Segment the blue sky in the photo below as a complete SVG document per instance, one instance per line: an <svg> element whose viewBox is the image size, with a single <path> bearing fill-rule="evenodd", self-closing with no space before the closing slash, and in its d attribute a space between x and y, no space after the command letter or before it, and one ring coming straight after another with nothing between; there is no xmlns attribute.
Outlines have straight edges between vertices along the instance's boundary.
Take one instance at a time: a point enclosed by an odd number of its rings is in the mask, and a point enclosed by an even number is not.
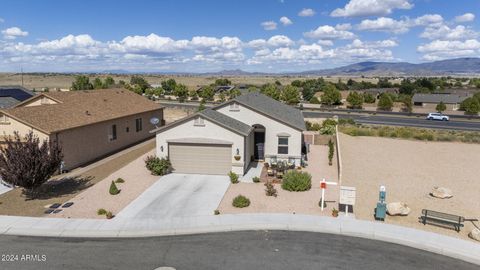
<svg viewBox="0 0 480 270"><path fill-rule="evenodd" d="M117 70L169 72L204 72L228 69L240 69L249 71L276 72L324 69L362 61L406 61L414 63L460 57L480 57L480 25L476 12L480 10L480 0L238 0L210 0L118 1L2 0L0 4L0 71L18 71L22 66L25 71L53 71L57 72Z"/></svg>

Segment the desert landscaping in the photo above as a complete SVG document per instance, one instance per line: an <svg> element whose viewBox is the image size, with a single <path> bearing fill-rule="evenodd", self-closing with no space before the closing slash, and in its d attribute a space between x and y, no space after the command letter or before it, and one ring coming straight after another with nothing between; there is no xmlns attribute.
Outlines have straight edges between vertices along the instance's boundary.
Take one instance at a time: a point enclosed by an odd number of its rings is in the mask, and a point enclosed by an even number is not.
<svg viewBox="0 0 480 270"><path fill-rule="evenodd" d="M468 239L468 233L476 226L469 222L465 221L465 226L460 233L450 230L431 225L423 225L417 221L422 209L436 210L442 212L459 215L468 218L479 218L480 212L480 203L478 199L480 187L478 172L478 164L480 164L480 145L474 144L443 142L430 142L372 137L356 137L340 134L343 170L342 185L355 186L357 191L354 213L357 219L374 220L374 210L379 194L379 185L386 185L386 202L405 202L411 210L409 216L387 216L386 222ZM429 195L435 187L445 187L452 191L453 197L448 199L438 199Z"/></svg>

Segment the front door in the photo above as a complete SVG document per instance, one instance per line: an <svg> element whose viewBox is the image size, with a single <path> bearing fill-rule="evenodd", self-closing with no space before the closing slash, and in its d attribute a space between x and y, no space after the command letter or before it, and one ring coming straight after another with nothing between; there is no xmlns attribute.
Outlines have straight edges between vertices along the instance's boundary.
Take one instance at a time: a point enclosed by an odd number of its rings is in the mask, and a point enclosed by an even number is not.
<svg viewBox="0 0 480 270"><path fill-rule="evenodd" d="M254 156L255 160L264 160L264 150L265 136L265 132L255 132L254 135Z"/></svg>

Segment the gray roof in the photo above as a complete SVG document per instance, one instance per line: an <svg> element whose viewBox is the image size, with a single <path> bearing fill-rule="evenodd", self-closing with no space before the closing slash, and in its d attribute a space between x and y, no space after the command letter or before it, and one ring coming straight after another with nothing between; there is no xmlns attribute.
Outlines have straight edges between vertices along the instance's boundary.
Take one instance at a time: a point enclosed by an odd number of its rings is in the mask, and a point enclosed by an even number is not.
<svg viewBox="0 0 480 270"><path fill-rule="evenodd" d="M271 117L292 127L301 130L306 130L303 114L300 110L273 99L269 97L258 92L248 92L250 93L243 94L235 98L234 100L252 109Z"/></svg>
<svg viewBox="0 0 480 270"><path fill-rule="evenodd" d="M253 128L250 126L233 118L211 109L206 109L198 113L201 115L208 119L229 129L245 136L248 136L251 131Z"/></svg>
<svg viewBox="0 0 480 270"><path fill-rule="evenodd" d="M6 96L7 97L0 96L0 108L9 108L14 106L20 102L20 101L12 97Z"/></svg>
<svg viewBox="0 0 480 270"><path fill-rule="evenodd" d="M464 95L448 94L415 94L412 99L414 103L433 103L437 104L441 102L448 104L458 104L460 103L469 97L469 96Z"/></svg>

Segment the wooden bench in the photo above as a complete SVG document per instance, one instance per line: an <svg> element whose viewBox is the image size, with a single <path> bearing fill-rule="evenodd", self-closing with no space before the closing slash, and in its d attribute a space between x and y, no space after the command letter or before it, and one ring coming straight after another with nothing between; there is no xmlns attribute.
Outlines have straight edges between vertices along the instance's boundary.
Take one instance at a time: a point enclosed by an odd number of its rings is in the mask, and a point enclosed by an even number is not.
<svg viewBox="0 0 480 270"><path fill-rule="evenodd" d="M440 225L454 227L452 228L456 230L454 231L460 232L460 228L464 226L463 222L465 221L465 218L461 216L435 211L432 210L422 209L422 216L420 217L421 221L425 226L427 223Z"/></svg>

